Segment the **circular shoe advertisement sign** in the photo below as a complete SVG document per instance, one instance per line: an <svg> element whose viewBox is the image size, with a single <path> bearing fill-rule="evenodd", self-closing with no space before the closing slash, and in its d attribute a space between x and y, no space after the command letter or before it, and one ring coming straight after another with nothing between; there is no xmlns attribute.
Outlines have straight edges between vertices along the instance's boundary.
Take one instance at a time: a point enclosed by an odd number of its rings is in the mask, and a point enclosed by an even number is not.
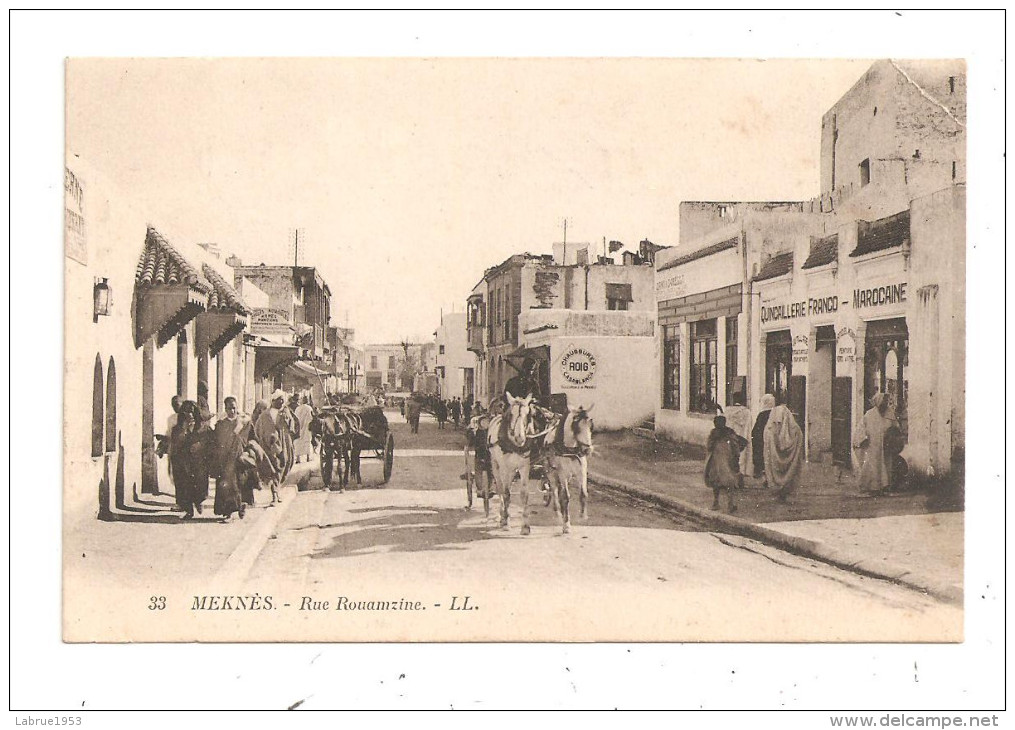
<svg viewBox="0 0 1015 730"><path fill-rule="evenodd" d="M572 347L566 351L561 361L562 374L565 381L569 386L588 387L596 374L596 357L586 349L578 347Z"/></svg>

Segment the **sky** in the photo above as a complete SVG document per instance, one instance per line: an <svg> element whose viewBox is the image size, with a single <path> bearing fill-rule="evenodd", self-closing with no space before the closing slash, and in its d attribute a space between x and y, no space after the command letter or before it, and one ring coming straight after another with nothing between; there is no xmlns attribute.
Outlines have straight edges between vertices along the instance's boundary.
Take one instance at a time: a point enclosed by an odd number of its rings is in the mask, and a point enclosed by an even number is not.
<svg viewBox="0 0 1015 730"><path fill-rule="evenodd" d="M292 230L301 229L300 265L318 266L332 292L332 324L355 327L359 344L431 338L443 311L462 311L466 297L487 268L518 252L550 253L568 219L568 242L622 241L632 251L643 238L668 246L678 243L678 205L683 200L786 200L810 198L818 193L820 117L861 77L870 60L492 59L113 59L71 59L67 71L67 149L90 162L141 205L152 222L194 242L213 242L248 263L287 264L293 261Z"/></svg>

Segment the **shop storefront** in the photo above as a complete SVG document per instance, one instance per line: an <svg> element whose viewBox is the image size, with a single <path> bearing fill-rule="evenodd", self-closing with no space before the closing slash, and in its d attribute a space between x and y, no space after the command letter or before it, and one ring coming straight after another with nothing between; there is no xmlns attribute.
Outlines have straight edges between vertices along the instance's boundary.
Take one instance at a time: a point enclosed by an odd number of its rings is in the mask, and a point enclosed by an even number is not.
<svg viewBox="0 0 1015 730"><path fill-rule="evenodd" d="M659 362L661 386L655 417L655 428L658 433L677 440L703 443L710 429L717 407L748 402L746 338L750 331L744 300L743 271L739 236L734 236L667 260L668 252L660 252L656 278L660 343Z"/></svg>

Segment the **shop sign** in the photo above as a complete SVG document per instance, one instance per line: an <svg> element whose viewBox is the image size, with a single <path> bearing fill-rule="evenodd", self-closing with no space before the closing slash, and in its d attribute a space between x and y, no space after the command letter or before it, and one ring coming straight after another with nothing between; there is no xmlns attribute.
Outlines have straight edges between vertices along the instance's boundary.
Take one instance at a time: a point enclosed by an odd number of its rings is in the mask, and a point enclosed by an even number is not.
<svg viewBox="0 0 1015 730"><path fill-rule="evenodd" d="M87 265L87 249L86 230L84 212L83 188L75 174L70 169L65 167L65 255L82 264Z"/></svg>
<svg viewBox="0 0 1015 730"><path fill-rule="evenodd" d="M829 296L818 298L809 298L805 301L795 302L775 305L763 303L761 309L761 323L765 322L838 312L839 300L837 296Z"/></svg>
<svg viewBox="0 0 1015 730"><path fill-rule="evenodd" d="M881 285L868 288L862 288L854 289L853 296L853 305L855 309L905 303L907 294L907 281L898 283Z"/></svg>
<svg viewBox="0 0 1015 730"><path fill-rule="evenodd" d="M572 347L566 351L561 360L561 370L563 378L568 387L590 389L596 387L593 383L597 365L595 356L589 350L579 347Z"/></svg>
<svg viewBox="0 0 1015 730"><path fill-rule="evenodd" d="M855 353L856 339L854 330L846 328L842 328L837 332L836 349L836 364L851 365L855 363Z"/></svg>
<svg viewBox="0 0 1015 730"><path fill-rule="evenodd" d="M252 334L273 335L283 335L294 336L294 330L285 311L274 309L255 309L252 313L250 319L250 330Z"/></svg>
<svg viewBox="0 0 1015 730"><path fill-rule="evenodd" d="M792 341L792 359L795 368L797 364L806 364L808 361L809 339L807 335L796 335Z"/></svg>

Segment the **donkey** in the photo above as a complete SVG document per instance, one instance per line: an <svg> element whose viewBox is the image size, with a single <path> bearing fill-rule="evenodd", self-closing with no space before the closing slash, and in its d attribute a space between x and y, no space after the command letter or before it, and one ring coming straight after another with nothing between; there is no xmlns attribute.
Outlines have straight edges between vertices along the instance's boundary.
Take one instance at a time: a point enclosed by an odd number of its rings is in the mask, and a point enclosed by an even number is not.
<svg viewBox="0 0 1015 730"><path fill-rule="evenodd" d="M310 426L311 431L320 439L320 459L322 479L326 488L333 491L342 491L348 485L351 461L350 456L350 447L353 434L352 425L347 415L343 411L331 408L326 408L316 415ZM333 470L337 461L338 487L333 486Z"/></svg>

